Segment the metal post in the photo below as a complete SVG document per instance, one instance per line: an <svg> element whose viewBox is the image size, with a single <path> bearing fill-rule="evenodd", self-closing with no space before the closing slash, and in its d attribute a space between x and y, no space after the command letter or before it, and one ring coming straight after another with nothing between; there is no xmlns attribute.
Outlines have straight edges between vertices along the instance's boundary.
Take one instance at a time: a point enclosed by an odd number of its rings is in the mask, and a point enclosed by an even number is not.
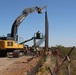
<svg viewBox="0 0 76 75"><path fill-rule="evenodd" d="M36 39L34 37L34 47L36 47Z"/></svg>
<svg viewBox="0 0 76 75"><path fill-rule="evenodd" d="M47 52L48 48L48 22L47 11L45 11L45 49Z"/></svg>

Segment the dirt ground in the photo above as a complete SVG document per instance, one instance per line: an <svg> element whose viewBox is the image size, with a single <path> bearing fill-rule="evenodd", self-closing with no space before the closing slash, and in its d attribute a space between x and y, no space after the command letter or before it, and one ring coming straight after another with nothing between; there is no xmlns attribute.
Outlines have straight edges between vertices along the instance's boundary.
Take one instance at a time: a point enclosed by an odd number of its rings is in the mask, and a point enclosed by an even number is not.
<svg viewBox="0 0 76 75"><path fill-rule="evenodd" d="M10 58L4 57L6 58L0 58L0 75L27 75L27 72L32 70L32 68L36 65L40 58L41 57L30 56L26 55L28 56L24 56L17 58Z"/></svg>
<svg viewBox="0 0 76 75"><path fill-rule="evenodd" d="M53 73L53 71L55 66L55 62L53 57L50 51L49 54L46 58L46 60L43 64L39 69L36 75L51 75L51 74L48 68L49 67Z"/></svg>

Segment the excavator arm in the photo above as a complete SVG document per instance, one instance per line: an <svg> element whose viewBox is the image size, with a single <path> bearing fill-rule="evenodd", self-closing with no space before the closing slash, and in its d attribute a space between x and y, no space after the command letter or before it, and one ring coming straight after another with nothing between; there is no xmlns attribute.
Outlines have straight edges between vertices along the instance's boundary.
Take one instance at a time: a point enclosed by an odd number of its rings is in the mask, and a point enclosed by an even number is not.
<svg viewBox="0 0 76 75"><path fill-rule="evenodd" d="M30 41L34 39L34 37L32 37L32 38L24 41L19 44L23 44Z"/></svg>
<svg viewBox="0 0 76 75"><path fill-rule="evenodd" d="M21 15L18 17L17 18L14 22L11 29L11 36L16 42L17 40L16 41L17 37L17 34L18 28L21 22L25 19L27 15L33 13L34 12L38 12L39 14L43 12L41 11L47 6L44 6L41 8L37 6L36 7L28 8L24 9Z"/></svg>

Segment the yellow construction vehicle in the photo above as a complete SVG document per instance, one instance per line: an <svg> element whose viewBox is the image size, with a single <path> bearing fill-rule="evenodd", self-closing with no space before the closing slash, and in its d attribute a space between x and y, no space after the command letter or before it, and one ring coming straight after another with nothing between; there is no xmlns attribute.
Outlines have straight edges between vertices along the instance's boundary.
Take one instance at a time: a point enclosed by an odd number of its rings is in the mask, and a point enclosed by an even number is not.
<svg viewBox="0 0 76 75"><path fill-rule="evenodd" d="M20 24L25 18L28 14L30 14L34 12L38 12L39 14L43 12L41 11L47 6L44 6L41 8L37 6L35 7L24 9L20 16L18 17L17 18L14 22L11 29L11 33L6 36L8 37L0 37L0 56L3 56L1 57L6 56L7 56L7 52L13 52L13 56L18 57L19 57L19 54L21 50L23 53L24 45L23 43L20 44L16 41L18 41L18 33L17 35L18 28Z"/></svg>

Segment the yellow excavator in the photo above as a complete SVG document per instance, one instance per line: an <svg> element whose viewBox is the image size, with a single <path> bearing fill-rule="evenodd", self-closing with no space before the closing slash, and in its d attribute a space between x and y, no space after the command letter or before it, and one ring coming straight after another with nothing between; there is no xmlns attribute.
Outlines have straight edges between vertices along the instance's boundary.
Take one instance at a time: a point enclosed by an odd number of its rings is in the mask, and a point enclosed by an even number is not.
<svg viewBox="0 0 76 75"><path fill-rule="evenodd" d="M0 37L0 57L8 56L7 55L8 52L13 52L13 56L15 57L19 57L19 53L22 51L23 53L24 49L24 44L22 43L19 44L18 41L18 33L17 35L18 28L20 24L25 18L28 14L30 14L34 12L38 12L40 15L42 12L42 10L47 6L44 6L41 8L37 6L36 7L28 8L24 9L20 16L18 17L17 18L14 22L11 29L11 33L6 36L8 37Z"/></svg>

